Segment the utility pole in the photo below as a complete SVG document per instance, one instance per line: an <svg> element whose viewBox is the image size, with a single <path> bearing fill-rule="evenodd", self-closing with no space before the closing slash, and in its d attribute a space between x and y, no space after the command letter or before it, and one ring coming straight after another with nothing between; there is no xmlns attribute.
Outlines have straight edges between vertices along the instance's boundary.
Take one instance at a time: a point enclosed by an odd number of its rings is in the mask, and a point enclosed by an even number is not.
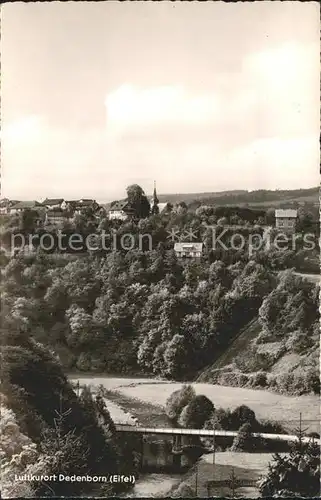
<svg viewBox="0 0 321 500"><path fill-rule="evenodd" d="M215 425L216 421L215 410L214 408L213 415L213 476L215 473Z"/></svg>
<svg viewBox="0 0 321 500"><path fill-rule="evenodd" d="M302 435L303 437L302 428L302 414L300 411L299 418L299 440L300 452L302 448Z"/></svg>
<svg viewBox="0 0 321 500"><path fill-rule="evenodd" d="M236 478L234 468L233 466L231 475L230 479L230 483L232 485L230 486L232 491L232 498L235 498L235 494Z"/></svg>
<svg viewBox="0 0 321 500"><path fill-rule="evenodd" d="M198 494L198 463L196 463L196 468L195 483L195 495L197 498Z"/></svg>

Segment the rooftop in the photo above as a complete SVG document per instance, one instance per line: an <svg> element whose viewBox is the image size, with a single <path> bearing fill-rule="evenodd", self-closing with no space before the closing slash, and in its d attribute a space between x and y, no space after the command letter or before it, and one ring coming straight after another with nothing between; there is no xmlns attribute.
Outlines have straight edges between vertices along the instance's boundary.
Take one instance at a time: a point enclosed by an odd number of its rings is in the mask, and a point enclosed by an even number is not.
<svg viewBox="0 0 321 500"><path fill-rule="evenodd" d="M176 244L175 242L174 249L176 251L190 251L201 252L203 249L203 243L201 242L177 242Z"/></svg>
<svg viewBox="0 0 321 500"><path fill-rule="evenodd" d="M30 209L43 207L44 206L40 203L36 201L21 201L12 206L11 208L16 209Z"/></svg>
<svg viewBox="0 0 321 500"><path fill-rule="evenodd" d="M127 200L122 200L120 201L116 201L112 202L111 207L110 205L110 210L118 210L120 211L125 209L128 208L128 204Z"/></svg>
<svg viewBox="0 0 321 500"><path fill-rule="evenodd" d="M64 200L63 198L59 199L50 199L46 198L42 203L45 205L56 205L61 204Z"/></svg>
<svg viewBox="0 0 321 500"><path fill-rule="evenodd" d="M297 210L293 209L276 209L275 212L275 217L278 218L297 218Z"/></svg>

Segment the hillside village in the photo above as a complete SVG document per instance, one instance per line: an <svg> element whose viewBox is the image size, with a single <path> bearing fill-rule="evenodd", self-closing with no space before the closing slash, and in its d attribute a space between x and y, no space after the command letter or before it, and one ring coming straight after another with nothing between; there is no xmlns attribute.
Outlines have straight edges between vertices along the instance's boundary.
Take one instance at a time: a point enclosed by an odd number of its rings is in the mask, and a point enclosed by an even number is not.
<svg viewBox="0 0 321 500"><path fill-rule="evenodd" d="M230 200L230 192L215 199L220 203L210 204L204 204L200 198L195 208L195 199L188 204L183 201L170 202L160 201L165 196L158 196L156 189L155 182L153 195L147 197L139 186L135 185L141 192L146 199L146 206L145 213L138 213L133 203L128 198L115 201L109 204L100 204L94 199L83 198L78 200L66 200L62 198L46 198L42 201L24 201L10 200L6 198L0 200L0 215L5 219L20 221L28 219L30 225L36 228L53 228L66 229L75 228L80 219L89 220L93 228L98 228L103 220L117 223L117 227L121 224L156 215L169 217L171 213L188 213L202 216L204 221L204 216L212 223L235 231L238 227L259 225L265 230L273 228L290 233L300 229L302 219L306 220L311 228L318 226L318 212L317 203L311 200L300 201L300 197L293 201L290 194L274 208L272 200L270 206L263 207L256 203L253 207L241 203L233 205L224 204L224 199ZM196 257L203 248L193 249L190 242L184 241L184 250L181 243L175 244L175 250L178 256L189 256ZM216 218L210 215L215 207L222 211L223 217ZM235 191L235 198L244 197L244 192ZM236 215L240 211L251 215L243 218ZM256 200L257 196L255 191L251 197ZM194 243L203 244L202 240ZM287 197L292 201L286 202ZM309 190L303 190L302 197L304 193ZM204 200L208 201L206 195Z"/></svg>
<svg viewBox="0 0 321 500"><path fill-rule="evenodd" d="M206 205L200 200L196 209L193 201L188 205L184 201L170 202L160 202L155 183L152 196L146 196L144 190L136 184L127 187L127 198L115 201L107 205L99 203L93 199L66 200L62 198L46 198L42 201L21 201L4 199L0 200L0 216L2 227L2 252L22 252L27 253L34 252L38 243L28 240L25 244L12 247L12 235L20 234L57 235L57 231L61 231L65 234L79 233L85 236L95 235L101 238L102 231L111 231L118 236L112 241L124 242L126 230L139 247L145 244L138 238L148 230L154 250L161 244L166 250L173 249L176 256L181 262L205 260L211 262L222 257L221 248L212 248L213 232L229 232L224 238L230 240L233 235L240 234L242 238L251 233L257 233L265 242L267 238L282 233L303 239L304 234L311 233L316 241L319 232L318 213L314 203L310 201L284 202L277 208L271 206L213 205ZM319 265L317 248L311 252L305 251L301 242L296 250L291 252L289 243L285 243L285 252L275 252L273 265L282 269L293 267L302 272L319 273ZM88 248L83 245L76 251L73 246L72 253L88 253ZM236 199L245 193L236 191ZM67 252L71 251L67 237ZM222 204L223 197L218 198ZM257 198L254 191L253 198Z"/></svg>

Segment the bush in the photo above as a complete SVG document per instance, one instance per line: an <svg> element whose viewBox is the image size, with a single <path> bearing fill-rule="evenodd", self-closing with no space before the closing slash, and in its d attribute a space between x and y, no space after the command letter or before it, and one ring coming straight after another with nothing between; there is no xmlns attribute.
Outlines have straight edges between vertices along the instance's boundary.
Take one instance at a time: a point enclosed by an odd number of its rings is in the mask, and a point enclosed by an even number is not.
<svg viewBox="0 0 321 500"><path fill-rule="evenodd" d="M165 412L169 419L173 420L177 420L181 413L184 407L189 404L196 395L195 391L191 385L183 385L181 389L173 392L167 400L166 403Z"/></svg>
<svg viewBox="0 0 321 500"><path fill-rule="evenodd" d="M231 430L233 426L233 422L231 410L227 409L220 408L215 411L214 418L214 425L219 425L222 429L227 430Z"/></svg>

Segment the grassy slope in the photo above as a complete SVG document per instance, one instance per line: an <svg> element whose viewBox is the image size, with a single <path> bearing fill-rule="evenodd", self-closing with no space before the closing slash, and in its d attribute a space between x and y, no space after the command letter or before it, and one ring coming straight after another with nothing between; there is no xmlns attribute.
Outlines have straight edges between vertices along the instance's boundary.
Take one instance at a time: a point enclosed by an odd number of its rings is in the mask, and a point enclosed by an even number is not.
<svg viewBox="0 0 321 500"><path fill-rule="evenodd" d="M234 359L239 353L244 351L250 342L259 334L260 330L260 326L256 317L244 328L240 332L227 349L215 362L201 373L196 382L203 382L210 381L210 377L214 370L220 369L232 363Z"/></svg>
<svg viewBox="0 0 321 500"><path fill-rule="evenodd" d="M272 454L268 453L257 454L251 453L223 452L215 454L215 465L213 466L212 454L205 455L199 461L183 478L183 482L188 485L194 490L196 495L196 483L197 485L197 497L205 498L208 497L207 482L212 480L216 481L229 480L233 469L235 476L238 480L255 481L267 473L269 463L272 459ZM255 498L260 497L257 486L243 486L235 489L235 497ZM226 486L218 486L210 488L210 496L227 497L232 497L232 491L230 487Z"/></svg>

